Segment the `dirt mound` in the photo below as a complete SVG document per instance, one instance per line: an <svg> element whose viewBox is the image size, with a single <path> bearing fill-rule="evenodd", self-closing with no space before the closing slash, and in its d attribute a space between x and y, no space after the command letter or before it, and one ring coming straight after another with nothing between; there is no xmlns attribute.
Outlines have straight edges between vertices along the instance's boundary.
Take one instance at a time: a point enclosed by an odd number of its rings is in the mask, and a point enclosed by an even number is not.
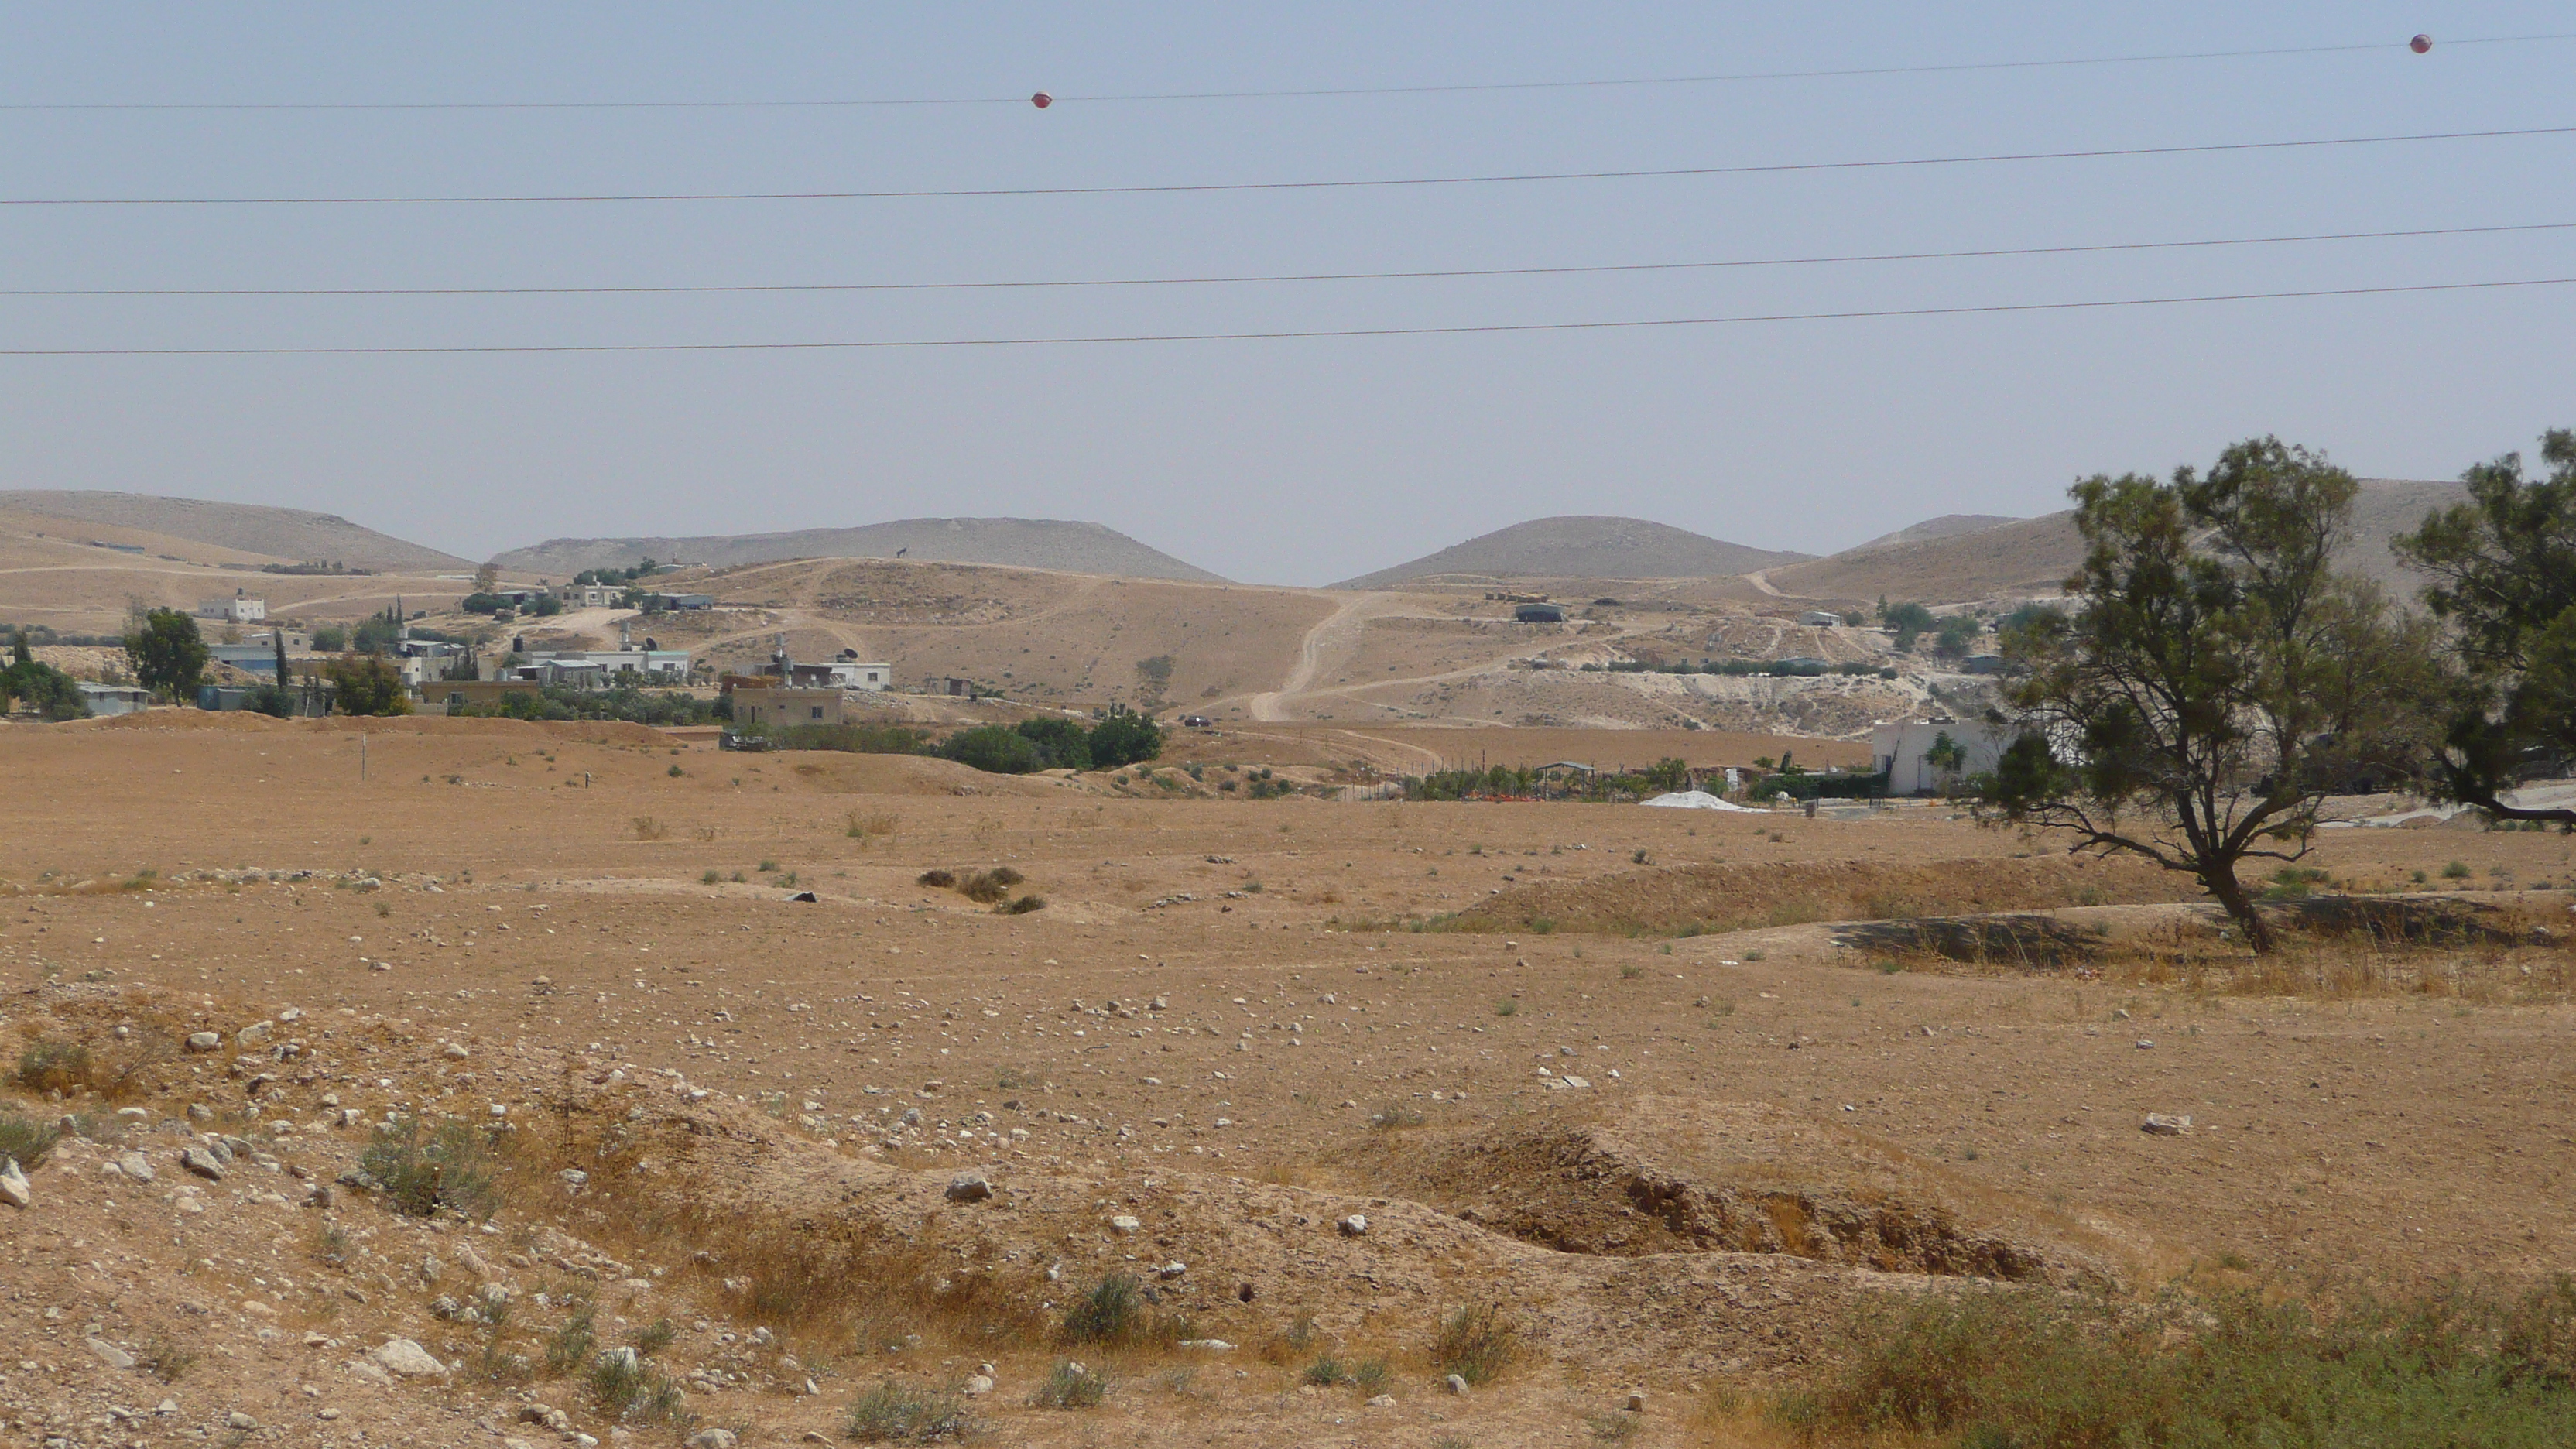
<svg viewBox="0 0 2576 1449"><path fill-rule="evenodd" d="M1752 864L1717 863L1627 872L1582 882L1545 882L1517 887L1459 913L1452 923L1466 929L1554 929L1610 933L1713 932L1834 920L1871 920L2107 904L2136 904L2195 899L2199 894L2188 879L2142 862L2059 856L2027 859L1971 859L1900 865L1842 860Z"/></svg>
<svg viewBox="0 0 2576 1449"><path fill-rule="evenodd" d="M1835 931L1837 945L1893 955L1929 955L1968 964L2051 969L2099 955L2103 933L2040 914L2010 914L1987 916L1913 918L1857 922Z"/></svg>
<svg viewBox="0 0 2576 1449"><path fill-rule="evenodd" d="M128 731L406 735L514 740L533 743L558 741L647 747L669 743L659 731L644 725L613 721L532 722L492 718L451 718L442 716L334 717L319 719L279 720L247 711L154 710L142 713L75 723L64 728Z"/></svg>
<svg viewBox="0 0 2576 1449"><path fill-rule="evenodd" d="M1392 1185L1493 1231L1568 1253L1630 1257L1672 1253L1734 1252L1776 1254L1885 1272L2060 1282L2112 1277L2098 1245L2074 1243L2081 1231L1952 1180L1938 1169L1863 1134L1811 1122L1766 1105L1640 1097L1586 1123L1514 1124L1428 1152L1407 1143Z"/></svg>

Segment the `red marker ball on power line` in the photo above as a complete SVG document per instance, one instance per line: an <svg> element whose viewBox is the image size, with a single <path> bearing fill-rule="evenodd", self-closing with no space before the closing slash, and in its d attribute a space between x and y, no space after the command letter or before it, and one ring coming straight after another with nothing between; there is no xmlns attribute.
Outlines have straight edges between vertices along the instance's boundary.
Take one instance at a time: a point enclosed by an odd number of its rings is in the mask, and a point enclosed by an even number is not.
<svg viewBox="0 0 2576 1449"><path fill-rule="evenodd" d="M2433 40L2429 35L2420 33L2412 37L2409 43L2411 51L2419 55L2427 53L2433 46Z"/></svg>
<svg viewBox="0 0 2576 1449"><path fill-rule="evenodd" d="M1043 109L1047 108L1053 104L1053 97L1048 92L1040 91L1031 96L1031 102L1036 108Z"/></svg>

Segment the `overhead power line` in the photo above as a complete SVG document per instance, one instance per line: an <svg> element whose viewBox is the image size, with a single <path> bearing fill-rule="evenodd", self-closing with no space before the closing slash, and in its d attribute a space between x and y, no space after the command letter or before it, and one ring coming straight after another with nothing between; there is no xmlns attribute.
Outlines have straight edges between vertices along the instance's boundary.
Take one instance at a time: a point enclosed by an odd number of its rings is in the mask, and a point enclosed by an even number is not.
<svg viewBox="0 0 2576 1449"><path fill-rule="evenodd" d="M267 298L699 295L1107 288L1590 275L1967 259L1991 259L2524 233L2576 229L2576 221L2137 242L1613 264L1345 272L1324 272L1115 278L898 282L474 287L221 288L0 288L0 297L53 298Z"/></svg>
<svg viewBox="0 0 2576 1449"><path fill-rule="evenodd" d="M2576 285L2576 275L2526 279L2184 295L2093 300L1567 322L1223 332L931 339L891 339L764 342L545 344L387 346L0 348L0 357L52 358L101 357L476 355L781 352L960 349L1578 332L1707 327L1732 325L2081 311L2239 302L2548 288Z"/></svg>
<svg viewBox="0 0 2576 1449"><path fill-rule="evenodd" d="M2146 53L2081 57L1539 81L1117 93L1053 92L1054 105L1327 98L1656 87L2071 68L2222 60L2405 52L2406 40L2328 45ZM286 102L27 102L0 104L0 111L71 112L398 112L845 109L1027 105L1026 94L946 97L711 100ZM2442 39L2441 50L2576 40L2576 32Z"/></svg>
<svg viewBox="0 0 2576 1449"><path fill-rule="evenodd" d="M1343 190L1603 180L1662 179L2236 153L2576 135L2576 125L2482 130L2034 152L1975 153L1926 157L1567 172L1470 174L1378 179L775 192L574 193L550 194L43 198L0 198L0 207L152 207L551 204L945 199Z"/></svg>

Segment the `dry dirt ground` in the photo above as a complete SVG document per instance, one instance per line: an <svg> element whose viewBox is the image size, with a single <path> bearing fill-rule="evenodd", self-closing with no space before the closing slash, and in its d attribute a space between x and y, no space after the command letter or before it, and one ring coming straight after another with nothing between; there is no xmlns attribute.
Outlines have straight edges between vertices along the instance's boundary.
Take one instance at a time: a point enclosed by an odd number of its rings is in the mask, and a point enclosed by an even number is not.
<svg viewBox="0 0 2576 1449"><path fill-rule="evenodd" d="M0 1207L0 1433L9 1444L668 1444L716 1428L756 1444L840 1436L855 1400L885 1383L952 1390L992 1364L990 1391L967 1401L988 1443L1403 1445L1774 1443L1751 1404L1837 1358L1852 1311L1974 1280L2151 1286L2186 1271L2229 1280L2527 1278L2571 1263L2566 953L2549 941L2391 955L2360 941L2306 943L2268 985L2228 984L2187 892L1924 810L1845 820L1604 807L1114 799L1076 782L984 778L941 760L728 755L641 729L437 720L315 724L164 714L0 733L0 1034L10 1050L81 1044L86 1074L0 1086L0 1111L77 1128L29 1173L27 1208ZM2562 836L2448 829L2331 831L2312 863L2339 882L2499 906L2513 933L2565 925L2576 861ZM500 1144L497 1216L412 1218L343 1181L387 1117L467 1122ZM2148 969L1910 956L1835 919L1873 900L1927 915L2005 910L2144 945ZM1125 1271L1214 1348L1061 1344L1054 1325L1104 1275ZM1442 1316L1487 1303L1518 1325L1518 1358L1467 1396L1448 1394L1431 1350ZM624 1415L585 1376L621 1344L691 1421ZM1045 908L1008 915L916 877L1008 865ZM1035 1407L1037 1387L1066 1358L1110 1379L1097 1408ZM2142 1132L2148 1113L2191 1116L2184 1136Z"/></svg>

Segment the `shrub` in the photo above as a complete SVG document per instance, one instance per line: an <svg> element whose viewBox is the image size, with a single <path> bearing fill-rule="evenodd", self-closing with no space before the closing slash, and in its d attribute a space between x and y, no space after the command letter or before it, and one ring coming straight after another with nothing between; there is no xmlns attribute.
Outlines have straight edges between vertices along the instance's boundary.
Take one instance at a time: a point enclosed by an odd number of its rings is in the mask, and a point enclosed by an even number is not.
<svg viewBox="0 0 2576 1449"><path fill-rule="evenodd" d="M359 1161L362 1170L380 1184L390 1204L398 1211L415 1216L429 1216L442 1209L471 1218L488 1218L500 1205L488 1145L473 1127L461 1122L447 1122L425 1135L417 1119L403 1118L379 1128Z"/></svg>
<svg viewBox="0 0 2576 1449"><path fill-rule="evenodd" d="M1063 1409L1096 1407L1104 1400L1109 1385L1106 1377L1077 1363L1066 1362L1058 1365L1034 1392L1030 1401L1032 1406Z"/></svg>
<svg viewBox="0 0 2576 1449"><path fill-rule="evenodd" d="M986 725L959 732L938 745L933 753L987 773L1023 774L1042 768L1042 754L1037 743L1013 729L998 725Z"/></svg>
<svg viewBox="0 0 2576 1449"><path fill-rule="evenodd" d="M1028 893L996 909L1001 913L1011 915L1024 915L1045 909L1048 902L1041 896Z"/></svg>
<svg viewBox="0 0 2576 1449"><path fill-rule="evenodd" d="M945 889L954 887L957 882L957 876L949 870L935 868L924 872L916 880L917 884L926 887Z"/></svg>
<svg viewBox="0 0 2576 1449"><path fill-rule="evenodd" d="M545 1365L549 1377L560 1377L590 1360L596 1348L595 1307L584 1301L546 1338Z"/></svg>
<svg viewBox="0 0 2576 1449"><path fill-rule="evenodd" d="M1152 720L1120 706L1113 706L1100 717L1089 733L1088 746L1093 767L1112 769L1153 760L1162 752L1164 733Z"/></svg>
<svg viewBox="0 0 2576 1449"><path fill-rule="evenodd" d="M1344 1381L1346 1374L1343 1366L1337 1358L1328 1355L1320 1358L1307 1366L1300 1376L1303 1383L1316 1387L1328 1388L1337 1386Z"/></svg>
<svg viewBox="0 0 2576 1449"><path fill-rule="evenodd" d="M0 1112L0 1158L14 1159L23 1168L32 1168L42 1161L61 1136L58 1126Z"/></svg>
<svg viewBox="0 0 2576 1449"><path fill-rule="evenodd" d="M685 1395L682 1389L663 1374L643 1363L632 1349L617 1349L598 1355L585 1375L585 1383L601 1413L613 1420L661 1422L684 1418Z"/></svg>
<svg viewBox="0 0 2576 1449"><path fill-rule="evenodd" d="M1423 1113L1395 1103L1389 1103L1374 1111L1368 1119L1371 1128L1383 1130L1418 1127L1425 1123Z"/></svg>
<svg viewBox="0 0 2576 1449"><path fill-rule="evenodd" d="M1089 732L1076 720L1055 716L1022 720L1016 727L1016 732L1035 743L1044 761L1037 768L1090 769L1093 762L1089 742Z"/></svg>
<svg viewBox="0 0 2576 1449"><path fill-rule="evenodd" d="M1518 1003L1516 999L1506 998L1498 1001L1495 1011L1498 1017L1510 1017L1516 1015L1518 1008Z"/></svg>
<svg viewBox="0 0 2576 1449"><path fill-rule="evenodd" d="M380 655L347 655L324 666L324 673L334 686L333 705L340 714L355 716L395 716L411 714L411 705L399 673Z"/></svg>
<svg viewBox="0 0 2576 1449"><path fill-rule="evenodd" d="M2002 1445L2251 1444L2294 1446L2457 1444L2512 1446L2567 1443L2576 1433L2576 1292L2564 1278L2507 1302L2455 1287L2400 1301L2359 1300L2322 1314L2249 1291L2197 1298L2175 1292L2141 1305L2103 1298L1993 1291L1927 1297L1863 1320L1853 1356L1812 1395L1783 1404L1788 1416L1823 1425L1941 1436L1947 1442Z"/></svg>
<svg viewBox="0 0 2576 1449"><path fill-rule="evenodd" d="M863 1443L931 1443L964 1438L970 1427L968 1412L959 1401L949 1395L900 1384L889 1378L853 1402L844 1430L846 1436Z"/></svg>
<svg viewBox="0 0 2576 1449"><path fill-rule="evenodd" d="M2441 874L2444 879L2467 879L2471 874L2470 868L2463 861L2453 860L2444 867Z"/></svg>
<svg viewBox="0 0 2576 1449"><path fill-rule="evenodd" d="M646 842L659 841L666 838L668 833L667 826L656 817L647 815L633 817L632 824L637 840Z"/></svg>
<svg viewBox="0 0 2576 1449"><path fill-rule="evenodd" d="M1004 899L1010 887L1021 883L1026 878L1012 868L1005 866L968 875L958 881L956 888L969 899L981 904L993 904Z"/></svg>
<svg viewBox="0 0 2576 1449"><path fill-rule="evenodd" d="M816 725L809 724L783 727L773 732L770 739L774 748L877 754L922 754L931 752L927 733L897 725L872 724Z"/></svg>
<svg viewBox="0 0 2576 1449"><path fill-rule="evenodd" d="M1516 1354L1518 1331L1516 1323L1502 1306L1490 1302L1461 1306L1442 1319L1432 1350L1433 1367L1442 1376L1454 1374L1472 1386L1481 1386L1500 1375Z"/></svg>
<svg viewBox="0 0 2576 1449"><path fill-rule="evenodd" d="M33 1092L59 1092L67 1095L92 1084L93 1063L88 1049L76 1043L38 1040L22 1052L15 1075L18 1084Z"/></svg>
<svg viewBox="0 0 2576 1449"><path fill-rule="evenodd" d="M1110 1273L1069 1309L1063 1323L1064 1336L1076 1343L1116 1343L1129 1341L1142 1336L1145 1316L1138 1280L1130 1274Z"/></svg>

